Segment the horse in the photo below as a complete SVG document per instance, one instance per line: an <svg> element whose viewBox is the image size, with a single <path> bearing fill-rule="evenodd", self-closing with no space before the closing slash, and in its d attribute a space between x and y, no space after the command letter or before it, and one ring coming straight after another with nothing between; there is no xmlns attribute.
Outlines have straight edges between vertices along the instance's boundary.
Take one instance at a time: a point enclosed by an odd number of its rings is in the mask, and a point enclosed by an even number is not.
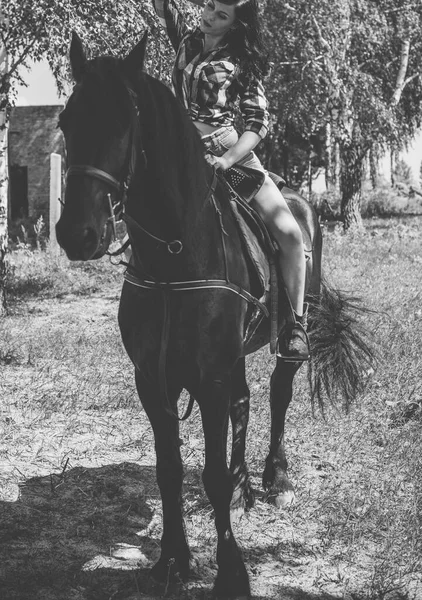
<svg viewBox="0 0 422 600"><path fill-rule="evenodd" d="M180 448L177 402L184 388L199 406L205 442L204 487L214 511L217 537L217 575L213 590L216 598L250 598L250 584L243 557L232 530L231 510L234 506L249 508L254 500L245 459L246 430L249 412L249 392L245 375L245 356L269 342L269 319L265 317L264 330L245 343L245 330L253 312L259 310L250 266L242 251L242 240L230 206L227 187L205 158L202 142L186 111L167 86L143 70L147 34L124 58L102 56L88 60L80 38L74 33L70 48L70 61L75 85L59 120L67 150L67 179L63 212L56 226L57 238L69 259L86 261L100 258L109 250L117 216L124 218L132 248L132 255L121 293L118 320L124 346L134 366L137 391L155 435L156 473L162 501L163 525L160 557L150 574L158 581L185 580L189 575L189 549L184 530L181 494L183 471ZM368 352L349 352L355 341L343 298L331 295L332 306L325 318L333 321L328 332L319 320L318 306L325 306L321 275L322 234L314 208L297 193L285 187L284 194L295 217L313 245L307 265L307 297L316 299L309 310L333 378L345 378L344 388L352 395ZM288 477L284 438L285 415L292 396L292 380L301 364L286 362L278 358L271 379L270 407L271 413L270 447L262 480L268 498L281 507L291 502L295 491ZM229 420L233 430L230 466L227 462L227 437ZM342 331L340 346L336 331Z"/></svg>

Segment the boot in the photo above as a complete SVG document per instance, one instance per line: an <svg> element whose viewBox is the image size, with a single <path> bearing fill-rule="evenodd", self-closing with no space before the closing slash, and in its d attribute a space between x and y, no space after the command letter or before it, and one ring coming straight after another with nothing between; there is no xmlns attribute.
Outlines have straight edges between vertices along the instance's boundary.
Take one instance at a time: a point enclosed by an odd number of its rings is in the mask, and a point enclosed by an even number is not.
<svg viewBox="0 0 422 600"><path fill-rule="evenodd" d="M310 356L309 338L306 331L307 327L308 304L304 304L304 314L299 317L294 311L295 323L288 323L280 333L278 340L278 345L276 353L277 356L287 362L303 362L308 360Z"/></svg>

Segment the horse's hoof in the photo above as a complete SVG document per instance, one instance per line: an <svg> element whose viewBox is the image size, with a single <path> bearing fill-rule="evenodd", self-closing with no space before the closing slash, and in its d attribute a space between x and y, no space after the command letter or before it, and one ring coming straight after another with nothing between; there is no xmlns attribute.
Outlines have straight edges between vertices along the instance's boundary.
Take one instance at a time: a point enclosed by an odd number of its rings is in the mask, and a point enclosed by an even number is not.
<svg viewBox="0 0 422 600"><path fill-rule="evenodd" d="M232 571L223 573L219 571L216 579L213 591L213 600L249 600L251 597L249 582L249 580L246 569L243 563L237 565L233 565Z"/></svg>
<svg viewBox="0 0 422 600"><path fill-rule="evenodd" d="M277 508L283 509L292 506L295 502L295 494L293 490L289 490L285 492L276 496L274 501Z"/></svg>
<svg viewBox="0 0 422 600"><path fill-rule="evenodd" d="M295 494L293 490L288 490L281 493L272 492L270 491L266 494L265 499L266 502L273 504L279 509L283 509L287 508L291 506L295 503Z"/></svg>

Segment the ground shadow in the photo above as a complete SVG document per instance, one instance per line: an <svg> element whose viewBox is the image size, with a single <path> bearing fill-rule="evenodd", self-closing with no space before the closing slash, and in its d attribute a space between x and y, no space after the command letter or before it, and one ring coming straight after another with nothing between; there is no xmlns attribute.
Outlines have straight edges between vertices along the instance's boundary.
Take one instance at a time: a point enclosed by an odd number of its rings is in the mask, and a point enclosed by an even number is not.
<svg viewBox="0 0 422 600"><path fill-rule="evenodd" d="M206 557L205 561L199 560L188 583L169 586L155 583L150 576L150 567L159 557L161 517L156 515L152 507L159 502L159 491L156 484L154 467L123 463L96 468L74 468L62 474L29 479L20 485L20 498L15 502L0 502L0 596L2 600L155 600L159 598L186 600L207 600L212 598L212 586L216 573L215 550L205 538L193 552L193 556ZM190 469L185 476L185 503L191 506L192 515L209 506L202 487L200 470ZM280 585L270 596L256 594L252 600L273 600L278 597L287 600L337 600L333 595L310 595L302 590ZM259 564L270 548L245 551L246 563Z"/></svg>
<svg viewBox="0 0 422 600"><path fill-rule="evenodd" d="M147 503L147 498L158 497L159 492L155 482L155 469L126 463L98 468L73 468L61 476L53 475L29 479L21 484L19 500L11 503L0 502L0 597L5 600L49 600L95 598L100 596L83 594L81 587L85 588L84 578L89 581L90 571L83 571L84 564L110 556L110 549L118 545L130 553L132 547L133 562L152 561L157 554L157 541L146 537L140 538L138 534L150 524L153 514Z"/></svg>

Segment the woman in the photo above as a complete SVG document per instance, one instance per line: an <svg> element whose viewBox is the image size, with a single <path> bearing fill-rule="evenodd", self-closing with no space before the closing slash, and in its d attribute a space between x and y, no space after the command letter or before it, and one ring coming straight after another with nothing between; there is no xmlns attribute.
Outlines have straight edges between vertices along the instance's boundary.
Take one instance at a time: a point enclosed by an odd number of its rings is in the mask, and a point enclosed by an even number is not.
<svg viewBox="0 0 422 600"><path fill-rule="evenodd" d="M206 150L213 154L207 156L208 160L223 171L238 163L266 173L264 183L253 200L255 208L279 244L280 250L280 268L295 315L296 322L279 340L278 356L291 361L303 361L309 359L309 348L305 330L307 318L304 314L305 260L301 231L278 188L269 177L253 150L258 143L267 134L269 118L262 80L266 72L267 62L261 39L257 0L205 0L199 28L191 28L173 0L153 0L156 11L162 24L166 30L177 54L172 77L174 91L186 108L204 143ZM234 126L235 104L238 100L246 128L240 138ZM203 0L190 0L196 4L203 5Z"/></svg>

